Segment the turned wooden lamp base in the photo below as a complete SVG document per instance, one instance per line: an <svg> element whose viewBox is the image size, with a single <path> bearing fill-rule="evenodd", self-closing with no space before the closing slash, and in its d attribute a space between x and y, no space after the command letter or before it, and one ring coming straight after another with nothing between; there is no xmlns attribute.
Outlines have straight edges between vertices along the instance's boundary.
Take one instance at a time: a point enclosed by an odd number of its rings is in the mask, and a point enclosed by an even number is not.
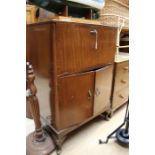
<svg viewBox="0 0 155 155"><path fill-rule="evenodd" d="M34 73L32 65L29 65L31 64L27 62L26 67L26 73L27 87L26 94L27 100L29 103L30 111L32 116L34 120L35 127L35 131L27 136L26 141L26 155L48 155L55 150L55 145L52 139L43 129L40 118L40 112L38 99L36 95L37 91L36 87L34 83L35 76Z"/></svg>
<svg viewBox="0 0 155 155"><path fill-rule="evenodd" d="M55 145L51 137L45 132L44 135L45 138L40 141L37 141L35 138L35 132L32 133L27 136L26 143L26 155L48 155L54 151L55 149Z"/></svg>

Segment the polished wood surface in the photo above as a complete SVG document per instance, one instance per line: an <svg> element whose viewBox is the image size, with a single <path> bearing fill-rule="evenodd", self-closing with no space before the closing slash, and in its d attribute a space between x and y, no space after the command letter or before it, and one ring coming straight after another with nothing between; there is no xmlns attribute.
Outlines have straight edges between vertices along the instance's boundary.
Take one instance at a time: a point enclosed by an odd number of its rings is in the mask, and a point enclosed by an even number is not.
<svg viewBox="0 0 155 155"><path fill-rule="evenodd" d="M49 55L51 51L51 45L50 32L50 28L51 28L49 24L46 24L42 25L37 25L33 27L33 26L31 27L27 26L27 42L28 46L27 51L28 51L30 56L29 55L30 62L32 62L35 72L36 72L41 75L47 77L49 76L49 65L50 59Z"/></svg>
<svg viewBox="0 0 155 155"><path fill-rule="evenodd" d="M110 108L110 102L106 103L110 97L108 97L110 86L110 79L112 75L110 73L110 68L104 75L104 70L101 74L101 78L98 77L100 70L98 70L110 64L113 64L115 52L115 41L117 29L110 27L105 27L101 25L85 24L81 23L65 22L50 21L45 22L27 25L28 46L30 61L33 64L36 76L36 85L37 83L39 102L40 100L41 115L58 131L73 127L86 122L95 116L93 113L94 109L94 105L95 85L100 81L104 85L106 80L107 81L106 85L108 85L108 91L106 92L105 88L101 88L105 93L101 98L100 103L104 95L103 104ZM108 109L103 107L101 113ZM97 77L98 78L97 83L95 83Z"/></svg>
<svg viewBox="0 0 155 155"><path fill-rule="evenodd" d="M128 61L119 62L115 62L115 67L114 72L113 83L112 100L112 109L115 110L125 103L128 99L129 93L129 61L127 60Z"/></svg>
<svg viewBox="0 0 155 155"><path fill-rule="evenodd" d="M41 110L41 115L45 117L46 118L52 117L51 114L52 113L50 96L51 86L51 75L50 73L52 66L50 63L52 62L51 59L50 55L51 51L51 38L50 36L51 28L49 24L45 24L43 25L27 26L27 46L26 53L29 53L29 60L32 64L35 72L36 78L35 82L36 82L37 87L38 91L38 97L40 102L39 102Z"/></svg>
<svg viewBox="0 0 155 155"><path fill-rule="evenodd" d="M56 122L56 127L59 129L68 127L82 122L83 121L84 121L93 115L93 111L94 85L94 80L95 76L93 75L96 73L92 72L88 72L88 73L73 75L62 78L59 79L58 91L59 101L59 120L60 120L57 124Z"/></svg>
<svg viewBox="0 0 155 155"><path fill-rule="evenodd" d="M113 65L110 65L110 66L100 69L96 71L95 86L95 91L94 108L94 115L95 115L102 112L106 106L110 106L110 97L112 85L112 79Z"/></svg>
<svg viewBox="0 0 155 155"><path fill-rule="evenodd" d="M89 70L93 68L113 63L114 59L115 49L116 51L115 42L116 38L115 37L115 29L105 28L94 26L85 25L79 24L61 23L57 23L56 26L55 36L56 44L56 51L57 49L56 55L59 59L57 61L57 66L58 74L62 75L65 74L69 74L73 72L77 72L87 70ZM94 46L96 45L97 47Z"/></svg>

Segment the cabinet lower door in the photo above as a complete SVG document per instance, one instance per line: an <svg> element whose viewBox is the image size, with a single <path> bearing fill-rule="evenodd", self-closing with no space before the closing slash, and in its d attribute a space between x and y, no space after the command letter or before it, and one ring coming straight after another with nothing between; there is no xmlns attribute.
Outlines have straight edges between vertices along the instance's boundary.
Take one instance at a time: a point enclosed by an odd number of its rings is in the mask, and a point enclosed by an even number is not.
<svg viewBox="0 0 155 155"><path fill-rule="evenodd" d="M57 125L56 125L58 129L62 129L67 128L80 123L86 120L92 116L93 114L93 97L94 85L94 81L95 73L93 72L87 72L89 73L80 74L64 77L59 79L58 90L59 102L58 100L59 106L58 116L59 118L59 122L56 122Z"/></svg>
<svg viewBox="0 0 155 155"><path fill-rule="evenodd" d="M110 66L102 68L102 69L96 71L95 86L95 90L94 94L95 92L94 103L94 115L96 115L103 112L107 106L108 107L110 108L110 99L112 84L112 79L113 65L110 65Z"/></svg>

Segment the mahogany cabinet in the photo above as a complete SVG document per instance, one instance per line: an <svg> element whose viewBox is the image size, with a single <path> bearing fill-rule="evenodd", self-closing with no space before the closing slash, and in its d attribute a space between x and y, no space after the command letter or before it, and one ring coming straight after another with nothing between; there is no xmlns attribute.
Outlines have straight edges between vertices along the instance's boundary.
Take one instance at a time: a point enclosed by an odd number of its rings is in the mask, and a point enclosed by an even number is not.
<svg viewBox="0 0 155 155"><path fill-rule="evenodd" d="M115 62L114 69L113 83L112 100L112 110L114 111L127 102L129 94L129 60L124 60L126 61L119 61Z"/></svg>
<svg viewBox="0 0 155 155"><path fill-rule="evenodd" d="M36 84L38 91L38 96L40 103L41 116L50 123L54 130L58 131L62 131L69 128L78 126L83 123L110 109L110 99L112 84L112 78L114 58L116 49L116 37L117 29L113 27L108 27L100 25L91 24L60 21L52 20L54 21L49 21L32 24L27 25L27 53L29 53L29 59L32 64L33 65L36 77Z"/></svg>

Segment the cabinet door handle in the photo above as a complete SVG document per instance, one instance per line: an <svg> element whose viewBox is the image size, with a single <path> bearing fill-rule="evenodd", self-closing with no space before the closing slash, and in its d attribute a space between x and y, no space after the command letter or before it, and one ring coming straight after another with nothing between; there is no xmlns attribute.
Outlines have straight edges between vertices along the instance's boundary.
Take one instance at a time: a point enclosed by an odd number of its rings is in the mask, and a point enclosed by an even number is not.
<svg viewBox="0 0 155 155"><path fill-rule="evenodd" d="M99 96L100 94L100 92L98 88L96 88L95 92L96 96Z"/></svg>
<svg viewBox="0 0 155 155"><path fill-rule="evenodd" d="M123 95L119 94L119 97L123 99L124 99Z"/></svg>
<svg viewBox="0 0 155 155"><path fill-rule="evenodd" d="M128 82L125 80L121 80L121 83L126 84Z"/></svg>
<svg viewBox="0 0 155 155"><path fill-rule="evenodd" d="M95 34L95 48L97 51L98 47L98 31L95 29L90 31L91 34Z"/></svg>
<svg viewBox="0 0 155 155"><path fill-rule="evenodd" d="M92 93L90 89L88 92L89 97L88 95L88 99L90 99L92 97Z"/></svg>

